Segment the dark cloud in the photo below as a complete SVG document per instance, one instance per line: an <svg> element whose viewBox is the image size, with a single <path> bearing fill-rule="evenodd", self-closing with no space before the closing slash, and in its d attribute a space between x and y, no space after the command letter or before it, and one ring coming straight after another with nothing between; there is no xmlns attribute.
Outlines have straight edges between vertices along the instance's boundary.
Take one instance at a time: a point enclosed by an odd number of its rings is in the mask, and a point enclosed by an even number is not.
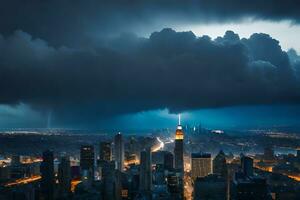
<svg viewBox="0 0 300 200"><path fill-rule="evenodd" d="M78 45L83 46L88 46L93 44L95 38L102 36L109 36L117 33L126 31L143 32L151 32L154 27L160 27L175 25L179 26L183 24L216 22L220 23L227 22L240 21L246 18L269 20L277 21L280 20L290 20L294 23L300 23L300 4L298 0L274 0L270 1L254 0L249 1L239 0L165 0L137 0L131 1L125 0L121 1L117 0L49 0L38 1L34 0L2 0L0 8L0 32L5 35L9 35L16 30L20 29L36 37L44 38L52 45L58 46L63 45L74 46Z"/></svg>
<svg viewBox="0 0 300 200"><path fill-rule="evenodd" d="M191 32L176 32L170 28L161 31L152 33L149 38L141 38L131 34L124 34L96 44L97 48L86 49L61 47L55 48L49 45L45 40L34 38L26 32L18 31L9 36L0 36L0 103L6 105L27 104L40 111L46 113L50 111L56 119L85 122L94 120L100 117L114 116L125 113L132 113L142 111L167 108L174 112L178 112L202 108L241 105L300 103L299 62L299 56L292 49L288 53L282 50L277 41L266 34L254 34L248 39L240 39L238 35L229 30L224 36L213 40L207 36L197 37Z"/></svg>

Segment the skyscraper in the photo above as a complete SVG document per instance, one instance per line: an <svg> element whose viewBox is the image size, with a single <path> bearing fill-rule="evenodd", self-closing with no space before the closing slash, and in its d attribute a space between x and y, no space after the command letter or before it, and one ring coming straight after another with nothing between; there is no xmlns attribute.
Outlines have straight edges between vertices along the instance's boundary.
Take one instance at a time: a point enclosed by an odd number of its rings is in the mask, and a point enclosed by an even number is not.
<svg viewBox="0 0 300 200"><path fill-rule="evenodd" d="M191 168L192 166L191 175L194 181L197 177L204 177L212 173L212 161L211 154L203 153L192 153L192 163Z"/></svg>
<svg viewBox="0 0 300 200"><path fill-rule="evenodd" d="M174 150L175 164L175 169L182 171L183 174L184 168L184 161L183 157L184 145L184 135L181 124L180 123L180 114L179 117L179 122L176 130L175 137L175 146Z"/></svg>
<svg viewBox="0 0 300 200"><path fill-rule="evenodd" d="M63 197L68 196L68 195L71 191L71 169L69 157L65 156L64 155L61 159L59 166L58 173L59 187L60 193L59 191L61 197L62 195Z"/></svg>
<svg viewBox="0 0 300 200"><path fill-rule="evenodd" d="M151 152L150 148L147 148L147 149L141 152L140 159L140 191L143 192L148 193L150 194L152 187L152 175L151 158Z"/></svg>
<svg viewBox="0 0 300 200"><path fill-rule="evenodd" d="M102 170L103 178L103 199L117 200L121 198L121 191L120 172L114 168L116 163L112 161L109 162L105 162L104 161Z"/></svg>
<svg viewBox="0 0 300 200"><path fill-rule="evenodd" d="M195 200L225 200L226 198L226 179L216 174L211 174L205 177L197 178L194 182L194 189L193 193L194 197Z"/></svg>
<svg viewBox="0 0 300 200"><path fill-rule="evenodd" d="M43 160L40 167L41 175L42 179L41 180L41 191L42 195L45 200L50 200L54 199L54 186L55 182L54 177L54 159L53 152L48 150L44 152L43 153Z"/></svg>
<svg viewBox="0 0 300 200"><path fill-rule="evenodd" d="M226 157L225 153L221 150L214 159L213 162L213 173L216 174L220 175L224 178L228 177L227 176L227 170Z"/></svg>
<svg viewBox="0 0 300 200"><path fill-rule="evenodd" d="M172 153L171 152L167 152L164 156L164 167L165 169L170 171L171 170L174 168L174 157Z"/></svg>
<svg viewBox="0 0 300 200"><path fill-rule="evenodd" d="M101 161L111 161L112 157L112 153L111 144L110 142L101 142L100 145L99 152L99 156Z"/></svg>
<svg viewBox="0 0 300 200"><path fill-rule="evenodd" d="M231 187L230 198L234 200L257 200L255 199L271 200L272 198L270 194L267 182L265 178L259 177L252 177L254 176L249 177L244 175L244 174L240 175L239 176L237 171Z"/></svg>
<svg viewBox="0 0 300 200"><path fill-rule="evenodd" d="M273 160L274 160L274 151L272 147L273 146L268 146L264 148L264 159L266 160L270 160L268 161Z"/></svg>
<svg viewBox="0 0 300 200"><path fill-rule="evenodd" d="M115 135L115 139L114 140L115 144L114 155L116 163L116 167L119 171L123 171L124 167L124 144L122 135L119 131L119 133Z"/></svg>
<svg viewBox="0 0 300 200"><path fill-rule="evenodd" d="M247 156L242 156L241 159L241 164L243 172L246 176L253 176L253 159Z"/></svg>
<svg viewBox="0 0 300 200"><path fill-rule="evenodd" d="M82 147L81 145L80 156L80 166L82 174L87 178L90 178L92 181L94 178L94 147L90 145L83 145Z"/></svg>

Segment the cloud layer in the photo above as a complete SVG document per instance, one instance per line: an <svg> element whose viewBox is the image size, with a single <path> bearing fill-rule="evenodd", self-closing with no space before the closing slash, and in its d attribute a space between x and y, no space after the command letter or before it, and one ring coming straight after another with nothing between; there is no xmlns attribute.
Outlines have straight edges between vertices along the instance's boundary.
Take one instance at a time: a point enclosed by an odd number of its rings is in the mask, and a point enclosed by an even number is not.
<svg viewBox="0 0 300 200"><path fill-rule="evenodd" d="M0 36L0 104L7 105L14 105L23 103L31 106L37 110L47 112L51 111L52 115L63 120L92 120L96 118L156 109L168 108L172 112L180 112L193 109L242 105L300 103L300 64L300 58L294 50L286 52L281 49L278 41L266 34L256 33L249 38L240 39L238 35L231 31L227 31L224 36L213 40L207 36L197 37L191 32L176 32L170 28L161 31L152 33L149 38L141 38L131 34L125 34L109 39L104 40L91 49L69 48L64 47L56 48L49 45L45 40L34 38L26 32L17 31L9 37Z"/></svg>
<svg viewBox="0 0 300 200"><path fill-rule="evenodd" d="M237 22L248 18L274 21L285 20L289 20L294 23L300 23L300 16L299 12L300 6L299 1L295 0L275 0L269 1L253 0L249 1L239 0L229 0L225 1L221 0L147 0L124 1L114 0L79 0L75 1L71 0L45 0L41 1L31 0L2 0L0 8L0 33L7 36L16 30L20 29L31 34L35 37L40 37L45 39L52 45L58 46L63 45L73 46L80 45L91 45L94 39L100 36L107 36L121 32L128 31L133 32L154 31L153 27L168 26L195 23L206 23L215 22L219 23L230 22Z"/></svg>

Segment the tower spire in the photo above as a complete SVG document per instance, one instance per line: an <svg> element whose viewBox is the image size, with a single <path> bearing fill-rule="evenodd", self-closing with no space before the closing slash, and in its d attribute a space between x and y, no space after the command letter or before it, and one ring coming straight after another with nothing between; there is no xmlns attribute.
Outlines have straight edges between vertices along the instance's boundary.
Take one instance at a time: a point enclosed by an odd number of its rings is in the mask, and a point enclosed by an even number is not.
<svg viewBox="0 0 300 200"><path fill-rule="evenodd" d="M181 114L179 114L178 117L178 125L181 125Z"/></svg>

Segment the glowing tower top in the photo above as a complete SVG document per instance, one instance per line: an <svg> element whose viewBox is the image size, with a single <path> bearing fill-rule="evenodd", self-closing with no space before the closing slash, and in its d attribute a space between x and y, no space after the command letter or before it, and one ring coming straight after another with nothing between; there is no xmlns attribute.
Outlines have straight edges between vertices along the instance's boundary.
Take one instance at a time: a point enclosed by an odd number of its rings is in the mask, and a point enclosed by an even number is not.
<svg viewBox="0 0 300 200"><path fill-rule="evenodd" d="M175 135L175 139L178 140L183 140L184 139L184 135L181 124L181 116L179 113L178 118L178 124Z"/></svg>

